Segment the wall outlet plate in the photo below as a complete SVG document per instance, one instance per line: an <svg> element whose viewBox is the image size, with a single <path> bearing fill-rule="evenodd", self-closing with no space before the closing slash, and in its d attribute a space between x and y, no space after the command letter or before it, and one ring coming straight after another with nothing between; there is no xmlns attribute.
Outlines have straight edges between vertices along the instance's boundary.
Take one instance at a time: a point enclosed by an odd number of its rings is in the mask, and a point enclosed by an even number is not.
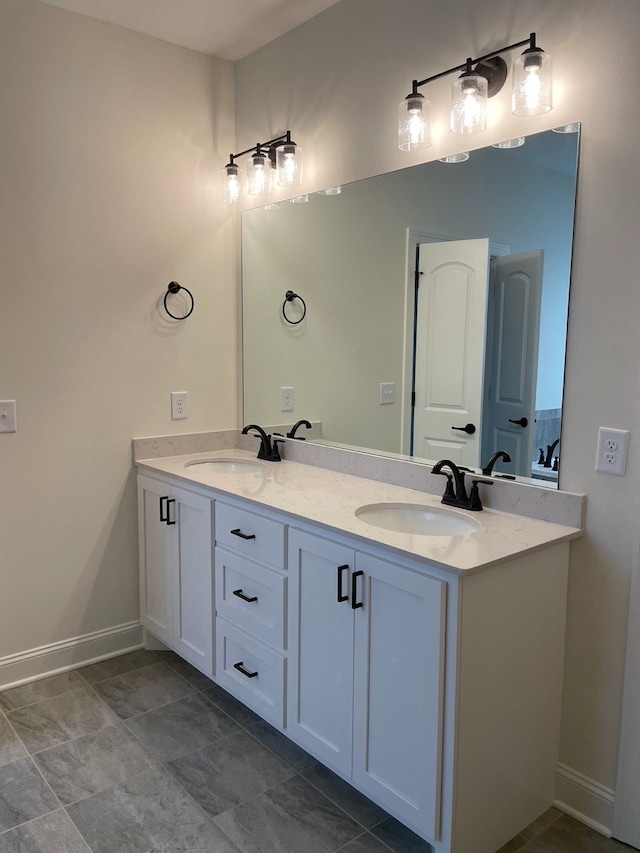
<svg viewBox="0 0 640 853"><path fill-rule="evenodd" d="M623 476L626 470L626 466L629 431L610 428L599 427L595 467L596 471Z"/></svg>
<svg viewBox="0 0 640 853"><path fill-rule="evenodd" d="M16 406L16 400L6 400L4 401L0 401L0 433L11 433L17 431Z"/></svg>
<svg viewBox="0 0 640 853"><path fill-rule="evenodd" d="M281 395L280 398L280 412L289 412L294 410L294 388L290 386L280 388Z"/></svg>
<svg viewBox="0 0 640 853"><path fill-rule="evenodd" d="M171 417L173 420L180 419L184 419L188 418L187 403L187 392L171 392Z"/></svg>

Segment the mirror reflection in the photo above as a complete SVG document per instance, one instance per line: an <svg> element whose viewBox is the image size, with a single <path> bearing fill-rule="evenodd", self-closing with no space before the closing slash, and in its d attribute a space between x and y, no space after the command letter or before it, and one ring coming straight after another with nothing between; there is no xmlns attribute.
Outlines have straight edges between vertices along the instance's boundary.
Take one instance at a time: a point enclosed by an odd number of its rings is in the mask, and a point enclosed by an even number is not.
<svg viewBox="0 0 640 853"><path fill-rule="evenodd" d="M492 146L475 152L463 163L431 162L346 185L330 194L311 193L306 202L253 209L242 214L244 419L285 433L300 418L311 420L314 429L297 431L301 437L422 460L449 459L472 468L482 468L496 451L503 450L511 459L497 458L494 473L557 481L561 447L560 430L579 134L550 131L526 137L524 145L506 150Z"/></svg>

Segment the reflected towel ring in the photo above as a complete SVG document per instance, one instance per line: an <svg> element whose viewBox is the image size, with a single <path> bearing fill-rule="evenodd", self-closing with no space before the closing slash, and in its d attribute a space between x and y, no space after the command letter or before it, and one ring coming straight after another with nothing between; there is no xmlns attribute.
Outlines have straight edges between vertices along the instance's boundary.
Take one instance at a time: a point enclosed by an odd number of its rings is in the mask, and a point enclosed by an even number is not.
<svg viewBox="0 0 640 853"><path fill-rule="evenodd" d="M302 322L305 318L307 309L305 301L302 297L290 290L288 290L285 295L285 299L282 305L282 314L285 321L292 325L296 325ZM292 320L287 317L285 309L288 302L291 302L295 299L299 299L303 306L302 315L298 320Z"/></svg>
<svg viewBox="0 0 640 853"><path fill-rule="evenodd" d="M169 284L164 297L164 307L168 315L175 320L183 320L190 316L194 308L194 297L188 289L180 285L175 281L169 282ZM176 294L181 290L185 291L188 295L191 301L191 306L188 312L182 316L177 316L172 313L167 306L167 299L170 294Z"/></svg>

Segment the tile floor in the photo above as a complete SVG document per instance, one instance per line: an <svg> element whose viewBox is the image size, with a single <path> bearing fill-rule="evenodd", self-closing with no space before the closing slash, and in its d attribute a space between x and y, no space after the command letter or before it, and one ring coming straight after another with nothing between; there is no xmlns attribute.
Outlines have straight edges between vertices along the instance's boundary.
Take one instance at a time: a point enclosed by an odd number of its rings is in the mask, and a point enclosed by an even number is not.
<svg viewBox="0 0 640 853"><path fill-rule="evenodd" d="M361 795L173 653L141 650L0 693L0 853L235 853L429 853L431 847ZM499 853L631 853L631 848L603 838L552 808Z"/></svg>

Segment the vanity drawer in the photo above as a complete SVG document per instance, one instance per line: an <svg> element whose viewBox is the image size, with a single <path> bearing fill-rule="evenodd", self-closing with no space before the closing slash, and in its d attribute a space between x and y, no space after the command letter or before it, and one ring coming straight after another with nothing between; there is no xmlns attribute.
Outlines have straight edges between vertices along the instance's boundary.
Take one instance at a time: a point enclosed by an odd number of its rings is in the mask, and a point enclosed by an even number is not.
<svg viewBox="0 0 640 853"><path fill-rule="evenodd" d="M285 619L286 581L285 577L222 548L215 548L216 600L217 614L255 637L280 649L285 647Z"/></svg>
<svg viewBox="0 0 640 853"><path fill-rule="evenodd" d="M215 505L215 536L217 545L222 545L239 554L250 559L281 570L284 568L285 528L283 524L248 510L225 504L217 501Z"/></svg>
<svg viewBox="0 0 640 853"><path fill-rule="evenodd" d="M284 727L284 709L285 657L269 649L261 643L245 634L223 619L219 618L216 621L216 638L217 660L216 679L221 686L264 718L280 728Z"/></svg>

